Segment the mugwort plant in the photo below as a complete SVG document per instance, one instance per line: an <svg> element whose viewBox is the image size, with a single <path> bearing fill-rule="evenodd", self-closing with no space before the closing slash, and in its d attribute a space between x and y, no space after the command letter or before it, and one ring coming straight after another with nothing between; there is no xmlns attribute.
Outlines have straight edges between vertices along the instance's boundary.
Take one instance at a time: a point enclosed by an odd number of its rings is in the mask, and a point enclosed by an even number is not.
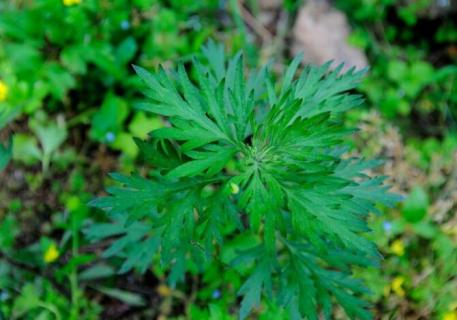
<svg viewBox="0 0 457 320"><path fill-rule="evenodd" d="M138 105L139 109L161 116L168 122L165 127L152 131L148 141L136 141L146 161L152 168L150 176L111 174L118 185L108 188L109 195L92 201L92 205L105 211L114 222L92 226L86 233L93 239L116 238L104 256L119 256L125 259L120 271L125 273L133 268L144 273L150 266L157 253L163 265L169 268L168 280L172 286L183 280L189 260L203 269L207 262L218 258L218 248L223 247L225 238L243 234L254 234L258 240L249 250L239 252L232 264L251 265L252 271L240 289L241 301L239 315L242 320L260 303L262 296L284 307L293 319L331 318L333 305L338 302L350 318L370 319L368 304L361 298L367 291L362 282L351 275L352 266L372 266L378 264L380 256L374 244L362 236L369 231L366 220L370 212L378 212L376 204L392 206L399 200L399 196L389 193L383 177L370 177L365 172L381 163L346 157L344 142L355 130L343 127L341 117L344 112L361 104L362 96L351 93L365 72L352 69L343 74L341 66L332 71L329 63L321 66L307 66L297 75L301 57L295 58L277 82L267 65L255 71L245 72L242 53L228 60L222 47L210 42L187 70L182 64L174 71L160 70L153 74L135 65L135 70L145 84L146 101Z"/></svg>

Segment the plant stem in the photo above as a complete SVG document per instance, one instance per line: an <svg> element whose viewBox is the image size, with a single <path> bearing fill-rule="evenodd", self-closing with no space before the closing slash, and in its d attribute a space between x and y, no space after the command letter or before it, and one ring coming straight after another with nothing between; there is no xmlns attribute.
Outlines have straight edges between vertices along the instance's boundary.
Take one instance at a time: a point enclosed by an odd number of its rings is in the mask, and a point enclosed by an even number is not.
<svg viewBox="0 0 457 320"><path fill-rule="evenodd" d="M77 265L75 264L72 269L70 276L71 296L72 306L71 308L70 319L75 320L79 320L79 289L78 282ZM77 228L76 229L75 213L71 212L72 236L72 259L76 258L78 255L79 240L79 236Z"/></svg>

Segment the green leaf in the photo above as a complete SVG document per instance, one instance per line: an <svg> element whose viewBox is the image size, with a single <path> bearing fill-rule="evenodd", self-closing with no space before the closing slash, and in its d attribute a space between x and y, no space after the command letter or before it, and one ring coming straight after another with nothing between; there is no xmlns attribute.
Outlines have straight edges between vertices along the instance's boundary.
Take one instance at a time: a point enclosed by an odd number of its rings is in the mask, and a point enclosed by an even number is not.
<svg viewBox="0 0 457 320"><path fill-rule="evenodd" d="M32 164L36 163L41 160L42 156L42 151L39 149L37 141L33 136L25 135L27 134L18 133L13 136L13 149L12 151L14 160L18 160L23 162L27 164Z"/></svg>
<svg viewBox="0 0 457 320"><path fill-rule="evenodd" d="M139 295L131 292L119 289L114 288L100 287L96 287L96 290L106 295L121 301L131 306L133 306L140 307L145 305L146 303L143 298Z"/></svg>
<svg viewBox="0 0 457 320"><path fill-rule="evenodd" d="M34 131L37 136L42 148L44 155L50 155L58 149L65 140L67 136L67 131L64 125L52 123L48 125L36 125L32 126L32 130Z"/></svg>
<svg viewBox="0 0 457 320"><path fill-rule="evenodd" d="M101 107L93 116L91 123L90 136L92 138L103 142L112 143L116 138L122 129L123 124L128 115L128 108L124 100L112 94L108 94L105 98Z"/></svg>
<svg viewBox="0 0 457 320"><path fill-rule="evenodd" d="M81 45L75 45L71 46L67 46L63 48L60 58L64 66L69 70L77 74L82 74L86 73L87 69L87 63L85 55L85 47Z"/></svg>
<svg viewBox="0 0 457 320"><path fill-rule="evenodd" d="M9 143L5 146L2 144L0 144L0 172L6 167L12 156L12 140L11 137Z"/></svg>
<svg viewBox="0 0 457 320"><path fill-rule="evenodd" d="M82 271L78 276L79 280L84 281L91 281L96 279L100 279L109 277L115 274L114 268L106 264L100 263L95 265L94 265L89 268Z"/></svg>
<svg viewBox="0 0 457 320"><path fill-rule="evenodd" d="M429 198L427 194L422 187L416 185L412 190L406 199L403 205L402 211L402 215L408 222L416 223L422 220L426 215L428 210L429 202Z"/></svg>
<svg viewBox="0 0 457 320"><path fill-rule="evenodd" d="M229 137L224 134L219 126L207 117L200 103L200 99L194 97L196 90L190 82L186 73L181 66L178 79L171 79L166 72L162 70L155 76L139 66L134 66L135 70L152 91L146 92L154 103L147 103L139 104L137 108L143 110L166 116L175 117L178 119L189 121L194 125L205 131L211 139L231 141ZM179 83L179 88L175 83Z"/></svg>
<svg viewBox="0 0 457 320"><path fill-rule="evenodd" d="M2 129L17 116L21 108L17 107L10 107L0 111L0 129Z"/></svg>
<svg viewBox="0 0 457 320"><path fill-rule="evenodd" d="M115 54L117 62L121 64L125 64L129 62L134 56L137 51L137 44L134 38L132 37L127 37L127 38L123 40L117 48Z"/></svg>
<svg viewBox="0 0 457 320"><path fill-rule="evenodd" d="M157 117L147 117L143 112L139 112L134 115L132 120L129 125L129 129L132 134L136 137L143 139L145 139L150 132L159 128L163 126L159 118Z"/></svg>
<svg viewBox="0 0 457 320"><path fill-rule="evenodd" d="M59 64L53 62L48 63L44 64L42 72L45 76L49 82L50 86L49 87L50 92L54 97L55 99L59 100L63 99L66 94L70 89L75 87L76 81L72 74L70 73Z"/></svg>
<svg viewBox="0 0 457 320"><path fill-rule="evenodd" d="M260 261L250 276L242 286L237 294L243 295L243 297L240 308L239 317L241 319L245 319L253 308L259 305L262 292L262 288L266 288L268 291L271 286L271 272L272 268L271 261L267 258Z"/></svg>
<svg viewBox="0 0 457 320"><path fill-rule="evenodd" d="M172 177L182 177L186 176L191 177L205 172L209 177L220 171L237 151L233 148L216 147L212 149L214 150L197 152L196 151L187 153L191 158L196 159L185 163L175 168L167 174Z"/></svg>

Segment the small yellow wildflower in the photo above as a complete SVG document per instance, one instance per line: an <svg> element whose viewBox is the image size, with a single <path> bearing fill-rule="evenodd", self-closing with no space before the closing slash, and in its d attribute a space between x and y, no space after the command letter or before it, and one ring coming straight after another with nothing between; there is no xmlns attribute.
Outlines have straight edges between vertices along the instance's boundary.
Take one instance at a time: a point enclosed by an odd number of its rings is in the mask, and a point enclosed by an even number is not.
<svg viewBox="0 0 457 320"><path fill-rule="evenodd" d="M231 193L233 194L237 194L239 191L239 187L238 185L234 183L230 183Z"/></svg>
<svg viewBox="0 0 457 320"><path fill-rule="evenodd" d="M444 315L442 319L445 320L457 320L457 312L451 311L452 312L448 312L445 314Z"/></svg>
<svg viewBox="0 0 457 320"><path fill-rule="evenodd" d="M443 231L447 234L448 234L453 237L457 239L457 224L453 224L455 225L451 225L443 226Z"/></svg>
<svg viewBox="0 0 457 320"><path fill-rule="evenodd" d="M405 249L404 244L402 240L398 239L393 242L390 247L391 252L399 256L403 256L405 252Z"/></svg>
<svg viewBox="0 0 457 320"><path fill-rule="evenodd" d="M44 261L47 263L52 263L57 260L59 256L59 252L56 245L53 242L48 248L44 254Z"/></svg>
<svg viewBox="0 0 457 320"><path fill-rule="evenodd" d="M171 295L172 291L169 287L163 284L162 284L158 286L157 291L161 296L166 297Z"/></svg>
<svg viewBox="0 0 457 320"><path fill-rule="evenodd" d="M63 4L66 6L70 6L78 4L80 4L82 0L63 0Z"/></svg>
<svg viewBox="0 0 457 320"><path fill-rule="evenodd" d="M9 88L6 83L0 80L0 102L6 100L6 99L8 95Z"/></svg>
<svg viewBox="0 0 457 320"><path fill-rule="evenodd" d="M401 276L397 276L399 277L394 278L391 285L392 291L396 294L401 297L403 297L405 296L405 292L403 288L402 287L403 284L405 279Z"/></svg>

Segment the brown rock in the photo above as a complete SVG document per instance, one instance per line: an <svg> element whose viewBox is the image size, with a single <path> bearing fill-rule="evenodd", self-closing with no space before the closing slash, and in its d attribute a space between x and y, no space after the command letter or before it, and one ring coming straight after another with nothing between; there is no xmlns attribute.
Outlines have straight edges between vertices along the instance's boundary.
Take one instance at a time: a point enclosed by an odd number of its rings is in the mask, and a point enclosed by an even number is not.
<svg viewBox="0 0 457 320"><path fill-rule="evenodd" d="M344 69L348 69L354 66L358 69L365 68L368 64L365 54L360 49L352 47L347 43L347 39L350 33L350 29L345 15L341 12L330 6L327 1L319 0L309 0L300 10L293 29L293 41L292 50L293 54L304 53L303 63L322 64L330 60L334 61L332 65L334 68L341 63L346 64Z"/></svg>

